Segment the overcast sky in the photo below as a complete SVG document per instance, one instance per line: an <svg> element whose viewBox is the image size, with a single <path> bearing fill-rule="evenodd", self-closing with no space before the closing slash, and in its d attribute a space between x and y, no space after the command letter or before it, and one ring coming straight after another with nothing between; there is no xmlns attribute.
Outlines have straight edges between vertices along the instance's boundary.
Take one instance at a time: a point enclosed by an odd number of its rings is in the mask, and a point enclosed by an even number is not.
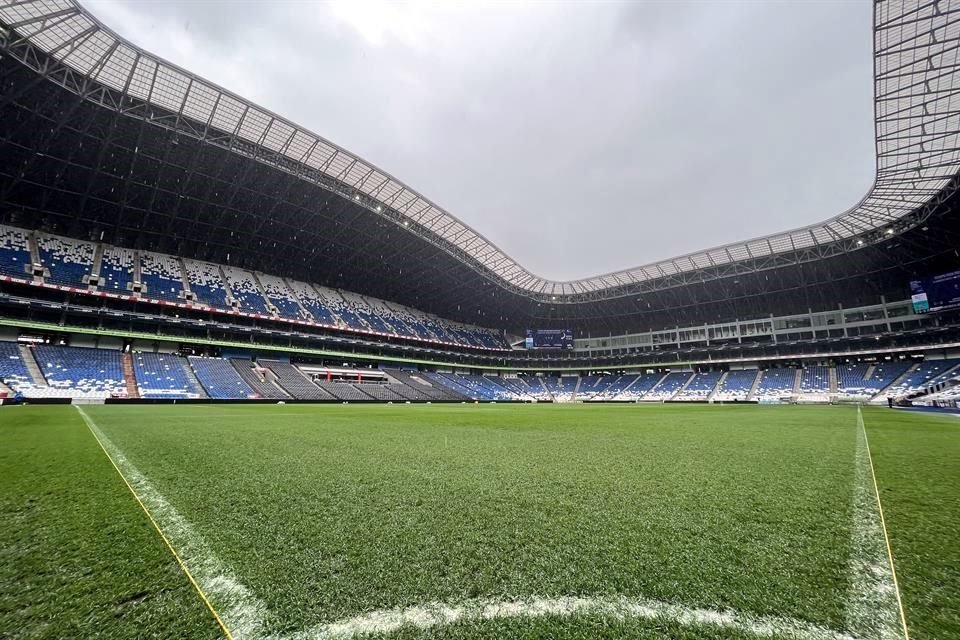
<svg viewBox="0 0 960 640"><path fill-rule="evenodd" d="M290 119L378 165L468 223L537 275L554 279L580 278L826 219L857 203L873 179L871 3L867 2L539 2L312 2L201 0L85 0L85 4L109 26L141 46Z"/></svg>

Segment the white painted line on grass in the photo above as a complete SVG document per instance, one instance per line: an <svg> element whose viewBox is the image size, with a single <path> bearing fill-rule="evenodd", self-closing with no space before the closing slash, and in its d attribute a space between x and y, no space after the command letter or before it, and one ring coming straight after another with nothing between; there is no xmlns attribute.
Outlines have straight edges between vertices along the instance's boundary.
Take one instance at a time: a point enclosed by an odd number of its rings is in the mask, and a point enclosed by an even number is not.
<svg viewBox="0 0 960 640"><path fill-rule="evenodd" d="M857 406L857 436L853 501L852 550L849 570L850 580L850 592L846 610L846 626L860 636L882 640L909 640L909 636L880 498L861 407Z"/></svg>
<svg viewBox="0 0 960 640"><path fill-rule="evenodd" d="M389 634L404 628L424 629L449 625L459 622L479 622L496 619L589 616L620 620L655 620L693 627L711 627L741 632L760 638L787 638L795 640L886 640L890 636L861 633L858 626L855 635L834 630L794 618L757 615L730 610L720 611L638 598L614 597L567 597L522 599L499 601L477 599L453 603L428 603L415 606L372 611L353 617L314 626L302 631L280 635L267 635L268 608L217 557L204 539L109 439L79 405L78 410L92 433L143 506L174 553L222 621L229 635L236 640L348 640L376 634ZM861 590L865 593L885 596L887 592L868 581ZM882 609L870 608L866 615L888 610L885 602ZM873 595L863 605L872 607ZM855 497L855 514L860 500ZM875 562L871 554L866 561Z"/></svg>
<svg viewBox="0 0 960 640"><path fill-rule="evenodd" d="M787 638L795 640L859 640L853 636L799 620L689 607L651 600L613 597L604 598L560 597L561 598L505 601L472 600L457 604L430 603L413 607L374 611L360 616L314 627L305 631L287 636L283 640L346 640L377 634L388 634L406 628L425 629L462 622L479 622L498 619L585 616L596 616L618 620L652 620L676 623L683 626L720 628L749 634L759 638Z"/></svg>
<svg viewBox="0 0 960 640"><path fill-rule="evenodd" d="M92 434L99 443L156 525L162 536L168 541L175 556L188 569L202 596L207 600L226 629L227 634L237 640L249 640L264 637L266 606L246 586L242 584L216 556L203 538L154 487L98 427L92 418L80 407L75 405Z"/></svg>

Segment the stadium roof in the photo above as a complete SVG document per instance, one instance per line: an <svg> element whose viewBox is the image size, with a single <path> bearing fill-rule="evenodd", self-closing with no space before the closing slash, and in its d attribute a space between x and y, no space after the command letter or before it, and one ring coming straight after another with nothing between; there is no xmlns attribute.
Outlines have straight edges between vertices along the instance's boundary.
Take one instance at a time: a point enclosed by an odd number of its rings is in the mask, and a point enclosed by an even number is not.
<svg viewBox="0 0 960 640"><path fill-rule="evenodd" d="M753 268L760 261L797 253L815 257L851 250L919 224L924 219L917 212L955 188L960 159L960 0L877 0L874 10L876 177L872 188L857 205L819 224L681 256L627 270L571 281L553 281L534 275L469 226L393 176L335 144L135 46L106 27L74 0L0 0L0 20L5 49L43 76L53 60L83 78L83 82L50 73L50 78L104 107L124 111L134 102L152 107L148 116L141 110L136 116L267 164L334 191L435 244L473 268L483 269L494 282L520 295L561 301L603 297L607 292L708 269Z"/></svg>

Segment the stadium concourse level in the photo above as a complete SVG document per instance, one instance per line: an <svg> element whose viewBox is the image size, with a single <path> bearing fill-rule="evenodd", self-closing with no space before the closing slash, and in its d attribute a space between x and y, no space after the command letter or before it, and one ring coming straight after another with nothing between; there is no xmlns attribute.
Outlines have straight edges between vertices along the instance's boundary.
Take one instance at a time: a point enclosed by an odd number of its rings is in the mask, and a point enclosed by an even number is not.
<svg viewBox="0 0 960 640"><path fill-rule="evenodd" d="M884 403L888 399L929 398L952 402L960 397L960 359L886 361L876 364L863 363L826 366L754 368L729 370L664 371L610 375L486 375L406 370L398 368L357 369L293 363L278 359L240 357L222 358L179 355L0 341L0 397L20 393L27 399L62 398L93 401L111 398L240 400L247 399L362 402L451 401L594 402L833 402L854 401Z"/></svg>
<svg viewBox="0 0 960 640"><path fill-rule="evenodd" d="M147 303L177 304L285 321L313 324L349 331L405 338L478 349L510 350L504 336L497 331L447 320L391 302L224 265L218 265L161 254L72 239L0 225L0 275L38 285L55 285L93 294L131 297Z"/></svg>

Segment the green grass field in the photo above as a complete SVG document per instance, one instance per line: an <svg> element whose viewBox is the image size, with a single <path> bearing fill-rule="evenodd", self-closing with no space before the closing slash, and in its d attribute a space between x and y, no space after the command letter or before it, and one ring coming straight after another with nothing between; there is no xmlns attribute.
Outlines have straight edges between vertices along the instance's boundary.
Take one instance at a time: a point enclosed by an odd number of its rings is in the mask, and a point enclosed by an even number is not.
<svg viewBox="0 0 960 640"><path fill-rule="evenodd" d="M786 638L836 640L904 637L867 450L867 435L910 637L960 639L960 418L864 408L862 429L854 407L682 406L405 406L110 406L71 407L21 407L0 409L0 638L218 638L225 633L130 490L135 491L235 640L307 640L317 638Z"/></svg>

